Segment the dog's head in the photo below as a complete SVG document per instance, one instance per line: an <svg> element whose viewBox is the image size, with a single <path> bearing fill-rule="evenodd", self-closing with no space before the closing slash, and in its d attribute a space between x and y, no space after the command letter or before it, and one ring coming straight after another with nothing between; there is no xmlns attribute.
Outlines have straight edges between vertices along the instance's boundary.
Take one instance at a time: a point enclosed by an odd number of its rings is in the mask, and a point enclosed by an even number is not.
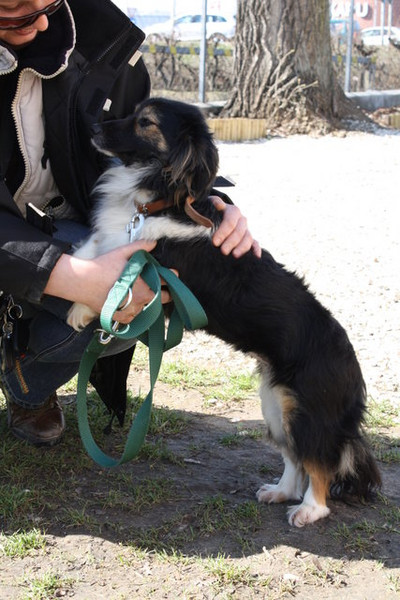
<svg viewBox="0 0 400 600"><path fill-rule="evenodd" d="M138 163L146 164L152 161L159 166L169 196L173 197L176 204L181 204L189 194L198 200L209 192L215 179L218 167L218 153L211 134L200 110L193 105L161 98L153 98L142 103L133 115L122 120L108 121L96 127L93 142L100 151L117 157L127 166Z"/></svg>

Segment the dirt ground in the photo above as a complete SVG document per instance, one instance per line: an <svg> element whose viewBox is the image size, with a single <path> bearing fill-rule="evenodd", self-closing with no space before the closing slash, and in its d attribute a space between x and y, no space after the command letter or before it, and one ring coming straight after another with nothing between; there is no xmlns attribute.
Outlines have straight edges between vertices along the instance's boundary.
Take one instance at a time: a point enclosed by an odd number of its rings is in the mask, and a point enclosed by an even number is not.
<svg viewBox="0 0 400 600"><path fill-rule="evenodd" d="M77 468L64 450L61 465L55 449L48 465L36 473L40 478L41 498L27 514L29 524L45 531L46 546L21 558L4 556L1 560L0 599L67 597L82 600L144 598L164 599L295 598L319 599L322 593L324 598L369 599L396 599L400 593L400 463L380 463L384 482L383 493L371 505L351 505L330 501L331 515L326 519L302 530L289 526L286 517L287 505L258 505L254 495L262 483L279 478L282 468L280 456L265 444L261 434L263 429L258 401L255 396L232 402L217 402L207 407L197 390L177 389L160 382L157 387L157 404L184 413L185 427L181 434L151 437L151 443L157 446L163 439L168 449L164 456L145 456L110 473L99 468L82 455L76 429L68 431L63 444L79 454L85 466ZM135 498L134 487L148 489L149 497ZM52 587L44 584L49 573L56 579ZM72 407L66 408L69 421L73 420ZM7 438L8 451L15 449L15 444ZM54 482L62 479L61 489L53 489ZM141 376L133 371L132 376L137 384ZM38 450L47 461L50 452ZM400 431L391 431L391 435L399 435Z"/></svg>
<svg viewBox="0 0 400 600"><path fill-rule="evenodd" d="M71 598L79 600L170 599L300 599L393 600L400 597L400 527L399 310L398 169L400 165L400 136L359 135L343 138L276 140L247 144L221 145L222 163L232 168L223 172L242 177L248 193L241 205L261 242L285 262L305 274L320 297L347 328L363 368L368 387L371 411L367 433L378 457L383 479L382 491L372 503L359 506L330 501L331 516L301 530L288 525L285 505L260 505L254 495L261 484L278 479L282 472L281 456L266 444L258 397L254 389L226 400L208 393L206 387L181 378L178 382L157 381L154 409L158 419L138 460L109 471L94 465L82 448L76 424L73 383L60 392L69 425L62 443L50 451L32 449L13 439L7 432L4 402L0 407L0 526L0 600ZM185 363L193 374L212 368L232 374L253 371L254 362L201 333L186 336L182 344L164 360L173 363ZM134 363L129 377L132 394L147 391L147 370ZM269 165L268 193L261 203L259 195L262 165ZM127 430L105 439L105 446L120 451ZM22 532L36 532L35 540L20 550ZM93 408L92 419L101 421Z"/></svg>

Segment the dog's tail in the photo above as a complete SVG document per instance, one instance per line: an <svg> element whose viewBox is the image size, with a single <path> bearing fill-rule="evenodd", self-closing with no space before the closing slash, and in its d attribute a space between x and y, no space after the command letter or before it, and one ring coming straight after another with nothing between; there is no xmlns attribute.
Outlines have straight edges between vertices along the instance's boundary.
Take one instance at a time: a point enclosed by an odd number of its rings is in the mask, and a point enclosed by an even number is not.
<svg viewBox="0 0 400 600"><path fill-rule="evenodd" d="M360 500L368 500L372 499L380 488L382 484L381 476L374 457L364 437L361 434L359 438L348 440L342 451L337 475L330 488L330 494L333 499L340 499L345 500L354 497Z"/></svg>

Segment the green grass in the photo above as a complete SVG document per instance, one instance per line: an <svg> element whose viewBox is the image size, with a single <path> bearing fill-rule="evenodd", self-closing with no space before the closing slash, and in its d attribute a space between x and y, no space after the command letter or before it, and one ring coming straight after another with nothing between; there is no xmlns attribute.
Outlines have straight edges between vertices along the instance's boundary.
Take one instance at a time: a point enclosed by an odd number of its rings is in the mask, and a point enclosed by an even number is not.
<svg viewBox="0 0 400 600"><path fill-rule="evenodd" d="M22 583L29 589L20 596L19 600L52 600L58 597L62 597L65 595L66 589L70 588L73 581L71 578L65 578L56 573L50 571L37 578L26 577Z"/></svg>
<svg viewBox="0 0 400 600"><path fill-rule="evenodd" d="M17 532L11 535L0 534L0 556L2 555L13 558L23 558L35 550L43 550L46 546L46 540L44 535L37 529L33 529L29 531Z"/></svg>
<svg viewBox="0 0 400 600"><path fill-rule="evenodd" d="M126 486L113 487L102 494L98 494L98 498L101 502L102 509L106 511L118 509L131 512L140 513L155 506L173 499L177 497L177 492L172 482L168 478L158 477L154 479L147 478L135 483L131 482Z"/></svg>
<svg viewBox="0 0 400 600"><path fill-rule="evenodd" d="M236 585L243 584L248 585L251 581L252 578L250 574L249 567L243 567L236 565L224 555L218 554L218 556L214 558L208 558L204 563L204 567L207 572L215 576L219 585L225 586L231 584Z"/></svg>
<svg viewBox="0 0 400 600"><path fill-rule="evenodd" d="M235 447L239 446L244 443L244 441L249 439L257 441L261 439L263 435L262 431L257 429L244 429L238 428L237 432L223 436L220 441L220 444L226 447Z"/></svg>
<svg viewBox="0 0 400 600"><path fill-rule="evenodd" d="M364 556L370 553L373 547L373 544L368 533L358 524L350 526L343 523L339 523L333 532L334 539L343 544L345 550Z"/></svg>
<svg viewBox="0 0 400 600"><path fill-rule="evenodd" d="M238 504L234 503L229 499L225 499L220 494L199 502L196 508L189 515L185 512L176 514L172 519L165 521L160 525L142 530L137 530L130 544L133 548L150 549L158 555L169 556L175 556L183 552L187 544L197 543L201 539L205 539L222 534L230 537L237 542L236 547L244 550L249 547L251 537L257 529L261 526L262 510L257 502L249 501Z"/></svg>
<svg viewBox="0 0 400 600"><path fill-rule="evenodd" d="M161 366L158 380L175 388L183 388L196 389L202 393L206 402L210 400L233 401L241 400L256 392L258 384L256 376L250 372L238 372L224 368L218 369L200 368L194 364L189 364L183 360L173 361L168 360L167 354ZM135 351L133 362L134 368L140 370L147 370L148 369L146 348L139 344Z"/></svg>
<svg viewBox="0 0 400 600"><path fill-rule="evenodd" d="M149 433L138 457L133 463L114 469L101 469L87 455L81 443L77 426L75 404L65 408L68 426L63 443L51 450L35 449L10 437L2 414L1 429L4 435L0 444L0 515L3 532L0 536L0 560L7 558L17 561L27 556L41 560L54 556L52 542L47 545L44 531L53 536L80 534L104 537L116 542L115 565L138 569L148 562L153 574L173 566L179 574L194 572L209 585L210 597L239 598L243 590L246 597L287 598L296 595L300 584L280 576L258 575L253 565L253 557L261 554L262 545L287 543L294 547L308 534L287 527L283 508L262 505L242 494L231 494L216 482L214 495L206 496L211 488L199 491L191 481L191 469L205 468L186 464L185 458L200 450L208 449L208 437L192 439L191 418L182 411L172 410L165 406L153 408ZM331 534L331 542L339 557L383 559L388 537L397 541L400 534L400 508L380 494L372 511L364 519L360 511L355 518L359 521L334 524L335 516L314 528ZM197 369L195 364L165 361L160 378L171 390L196 388L208 402L213 398L224 402L249 397L257 388L252 374L232 373L222 368L214 370ZM391 434L398 421L398 415L391 403L371 401L367 426L368 434L379 459L385 462L398 463L400 442ZM89 417L95 437L108 454L122 451L131 422L143 401L142 397L129 394L126 423L122 429L114 425L111 437L102 433L110 417L96 394L90 389L88 397ZM26 573L16 588L19 600L44 600L73 595L75 582L54 569L48 572ZM344 576L339 563L320 560L317 566L302 559L307 586L340 586ZM228 436L221 430L209 452L227 455L226 448L232 449L261 440L262 431L242 424ZM270 540L267 533L271 517L281 519L283 538ZM256 475L270 476L275 470L259 456L251 467ZM386 575L388 591L399 593L400 579L397 572ZM65 394L73 394L77 383L74 379L63 390ZM291 554L282 568L289 572L295 562ZM144 356L142 367L147 371L147 360ZM6 408L0 398L0 410ZM140 368L140 357L134 368ZM185 452L180 448L187 441ZM224 495L216 493L223 488Z"/></svg>
<svg viewBox="0 0 400 600"><path fill-rule="evenodd" d="M392 432L393 428L399 425L399 409L391 402L387 400L382 400L378 402L372 398L368 399L366 425L368 438L376 458L383 463L400 463L400 438L394 436Z"/></svg>
<svg viewBox="0 0 400 600"><path fill-rule="evenodd" d="M369 429L373 431L384 428L390 428L399 423L399 408L387 400L381 400L378 402L374 399L370 397L368 400L366 424Z"/></svg>
<svg viewBox="0 0 400 600"><path fill-rule="evenodd" d="M250 373L233 373L226 370L200 369L189 365L181 361L163 364L162 368L160 372L159 380L174 387L195 388L203 394L206 402L210 400L233 401L241 400L251 394L255 393L257 388L257 384L254 376Z"/></svg>

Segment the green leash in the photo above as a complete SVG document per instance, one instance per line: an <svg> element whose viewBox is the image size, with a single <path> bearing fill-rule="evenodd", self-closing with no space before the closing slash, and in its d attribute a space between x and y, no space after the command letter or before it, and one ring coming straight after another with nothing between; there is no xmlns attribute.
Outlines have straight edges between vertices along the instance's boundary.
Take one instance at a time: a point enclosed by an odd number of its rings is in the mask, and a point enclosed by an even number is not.
<svg viewBox="0 0 400 600"><path fill-rule="evenodd" d="M103 307L100 318L101 326L104 331L96 332L84 353L79 367L77 391L77 409L79 430L84 447L93 460L103 467L117 466L134 458L139 452L144 442L150 421L154 386L156 382L161 364L163 352L179 344L182 338L184 328L191 330L203 327L207 324L207 318L200 304L190 291L173 272L163 267L147 252L140 250L133 255L124 271L111 290ZM149 347L150 390L140 408L131 426L123 453L119 460L106 455L96 443L90 429L87 410L87 387L93 366L105 349L112 337L127 339L137 338ZM155 294L153 299L132 322L122 330L114 329L113 315L120 305L139 275L143 278ZM165 329L164 314L161 301L161 277L167 283L174 305L166 336ZM109 334L106 339L104 332Z"/></svg>

